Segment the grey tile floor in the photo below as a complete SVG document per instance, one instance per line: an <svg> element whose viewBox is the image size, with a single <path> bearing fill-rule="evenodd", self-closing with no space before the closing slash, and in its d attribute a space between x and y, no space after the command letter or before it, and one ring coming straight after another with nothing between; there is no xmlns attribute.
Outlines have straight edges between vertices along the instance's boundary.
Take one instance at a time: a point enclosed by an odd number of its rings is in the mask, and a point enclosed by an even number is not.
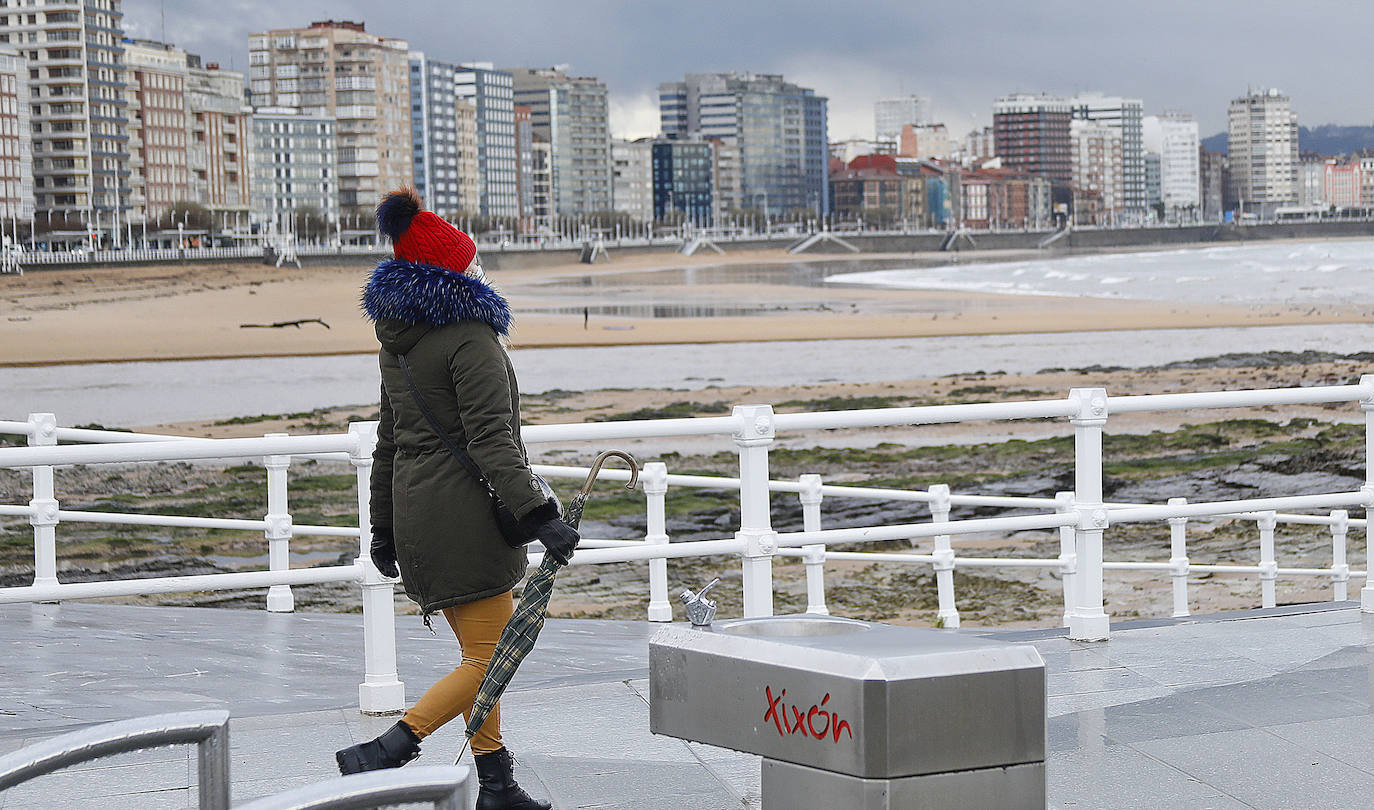
<svg viewBox="0 0 1374 810"><path fill-rule="evenodd" d="M1056 631L997 634L1005 640L1035 644L1048 665L1050 806L1058 808L1353 808L1374 806L1374 732L1369 711L1374 674L1374 619L1343 603L1118 626L1107 644L1072 643ZM362 716L354 707L362 659L359 616L72 604L0 606L0 752L92 723L164 711L217 707L230 710L233 798L239 802L334 776L333 750L380 733L394 719ZM506 742L517 755L522 783L564 809L759 808L758 758L648 734L647 640L654 627L636 622L552 621L503 705ZM57 773L0 793L0 810L188 807L194 803L194 758L188 749L164 749L103 760ZM397 622L400 669L412 699L457 662L456 643L404 617ZM461 746L461 727L453 723L427 741L420 762L447 765Z"/></svg>

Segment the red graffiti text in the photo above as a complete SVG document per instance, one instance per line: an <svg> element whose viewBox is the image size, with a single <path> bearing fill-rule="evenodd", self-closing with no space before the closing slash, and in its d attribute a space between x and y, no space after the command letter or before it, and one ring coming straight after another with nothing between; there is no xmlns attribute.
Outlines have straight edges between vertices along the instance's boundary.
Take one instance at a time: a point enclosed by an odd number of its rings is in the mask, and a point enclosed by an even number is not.
<svg viewBox="0 0 1374 810"><path fill-rule="evenodd" d="M787 693L785 689L775 696L771 690L771 686L766 686L766 695L769 705L764 717L765 724L771 722L781 737L787 737L798 734L810 738L838 743L843 734L847 734L850 740L854 737L851 725L826 707L831 697L828 692L818 704L813 704L807 710L784 702Z"/></svg>

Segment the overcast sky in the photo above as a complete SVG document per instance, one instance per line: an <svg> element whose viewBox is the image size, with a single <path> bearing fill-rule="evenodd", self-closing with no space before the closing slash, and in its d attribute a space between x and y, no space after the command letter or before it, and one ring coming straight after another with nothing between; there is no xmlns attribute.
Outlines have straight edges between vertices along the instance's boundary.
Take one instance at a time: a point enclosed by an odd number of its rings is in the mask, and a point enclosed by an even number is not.
<svg viewBox="0 0 1374 810"><path fill-rule="evenodd" d="M829 98L831 140L873 136L872 102L879 97L916 93L930 97L936 116L957 136L991 122L991 104L998 95L1017 91L1067 94L1088 89L1143 99L1147 114L1173 109L1195 113L1204 136L1224 129L1227 101L1252 86L1277 87L1291 95L1301 124L1371 124L1370 31L1374 29L1374 3L1325 0L1155 0L1151 3L1071 0L850 0L843 2L812 0L509 0L474 2L340 0L124 0L125 26L130 36L162 38L164 7L166 39L227 67L246 69L248 33L276 27L297 27L322 18L361 20L371 32L404 38L434 58L536 67L566 63L575 75L595 75L609 85L613 133L620 136L652 135L658 130L656 85L690 72L743 71L778 73Z"/></svg>

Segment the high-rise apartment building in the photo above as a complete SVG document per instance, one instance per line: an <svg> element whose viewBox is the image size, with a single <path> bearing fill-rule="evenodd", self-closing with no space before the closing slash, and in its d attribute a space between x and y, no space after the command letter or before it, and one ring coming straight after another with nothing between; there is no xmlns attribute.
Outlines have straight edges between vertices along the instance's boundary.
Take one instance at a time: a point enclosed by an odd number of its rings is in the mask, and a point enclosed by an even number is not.
<svg viewBox="0 0 1374 810"><path fill-rule="evenodd" d="M1225 210L1229 180L1229 169L1226 154L1208 151L1203 147L1199 147L1198 157L1199 161L1199 191L1202 219L1206 222L1215 222L1220 220Z"/></svg>
<svg viewBox="0 0 1374 810"><path fill-rule="evenodd" d="M614 183L614 210L627 214L639 222L651 222L654 218L654 175L652 171L653 159L653 139L643 138L635 140L616 139L612 141L612 152Z"/></svg>
<svg viewBox="0 0 1374 810"><path fill-rule="evenodd" d="M900 136L903 127L907 125L920 126L930 123L930 98L914 95L900 97L880 99L874 103L875 129L875 138L881 141L896 141Z"/></svg>
<svg viewBox="0 0 1374 810"><path fill-rule="evenodd" d="M1159 116L1149 116L1143 119L1143 140L1146 151L1160 155L1160 172L1161 200L1167 215L1180 219L1201 216L1199 150L1200 142L1197 122L1191 114L1179 112L1167 112Z"/></svg>
<svg viewBox="0 0 1374 810"><path fill-rule="evenodd" d="M519 204L519 214L523 229L528 230L533 206L533 186L532 163L533 136L530 109L522 105L516 105L513 110L514 116Z"/></svg>
<svg viewBox="0 0 1374 810"><path fill-rule="evenodd" d="M409 70L410 112L414 187L428 208L445 217L464 210L459 200L459 187L464 181L476 185L477 177L462 178L458 176L457 157L457 114L455 110L454 74L455 66L449 63L428 59L423 52L412 51L409 56ZM476 210L468 209L465 213L476 214Z"/></svg>
<svg viewBox="0 0 1374 810"><path fill-rule="evenodd" d="M674 212L680 213L686 221L701 227L712 226L715 207L713 198L715 166L712 143L696 139L664 139L652 141L652 200L653 218L664 221Z"/></svg>
<svg viewBox="0 0 1374 810"><path fill-rule="evenodd" d="M194 203L224 214L247 212L249 201L248 142L249 122L243 99L243 73L219 70L217 65L203 65L199 57L167 43L145 40L126 41L126 58L130 75L129 112L130 191L131 217L137 221L149 216L155 220L177 203Z"/></svg>
<svg viewBox="0 0 1374 810"><path fill-rule="evenodd" d="M253 105L296 108L308 115L327 116L337 121L339 192L342 209L372 209L388 190L413 183L409 46L404 40L367 33L362 23L326 20L301 28L278 29L249 35L249 67Z"/></svg>
<svg viewBox="0 0 1374 810"><path fill-rule="evenodd" d="M569 77L562 68L542 69L515 68L509 71L514 77L515 102L530 109L532 133L535 139L548 145L553 214L582 214L611 210L613 206L613 185L607 93L606 85L593 77Z"/></svg>
<svg viewBox="0 0 1374 810"><path fill-rule="evenodd" d="M1298 198L1297 179L1299 156L1297 115L1292 111L1290 98L1275 88L1260 92L1253 91L1246 95L1232 100L1229 105L1228 152L1233 197L1243 211L1269 215L1279 206L1295 204Z"/></svg>
<svg viewBox="0 0 1374 810"><path fill-rule="evenodd" d="M466 99L459 99L454 102L455 133L456 137L455 167L457 176L464 179L459 185L456 210L478 214L481 205L479 115L476 105Z"/></svg>
<svg viewBox="0 0 1374 810"><path fill-rule="evenodd" d="M1084 93L1073 97L1069 100L1074 118L1100 123L1114 128L1121 132L1123 177L1123 203L1126 214L1133 217L1142 216L1147 205L1144 190L1143 135L1142 130L1143 104L1142 100L1103 95L1099 93Z"/></svg>
<svg viewBox="0 0 1374 810"><path fill-rule="evenodd" d="M336 223L340 218L337 161L337 127L334 118L322 113L304 113L294 108L266 108L256 109L251 115L251 215L254 222L264 226L282 228L298 213L314 212L325 222Z"/></svg>
<svg viewBox="0 0 1374 810"><path fill-rule="evenodd" d="M125 55L130 75L129 116L130 198L133 219L159 219L176 203L189 201L191 195L187 150L187 115L186 88L188 72L185 51L163 43L147 41L134 41L126 44Z"/></svg>
<svg viewBox="0 0 1374 810"><path fill-rule="evenodd" d="M127 207L129 156L124 143L129 122L126 115L127 69L125 62L120 0L48 0L41 4L8 2L0 10L0 46L16 49L28 62L35 201L38 209L92 221L102 217L107 223Z"/></svg>
<svg viewBox="0 0 1374 810"><path fill-rule="evenodd" d="M1145 199L1147 208L1157 210L1162 206L1162 190L1161 155L1154 152L1146 152L1144 157L1145 173Z"/></svg>
<svg viewBox="0 0 1374 810"><path fill-rule="evenodd" d="M967 159L974 160L993 157L997 155L994 127L989 126L970 131L965 137L962 150L962 156Z"/></svg>
<svg viewBox="0 0 1374 810"><path fill-rule="evenodd" d="M33 166L30 132L29 78L27 61L15 51L0 48L0 220L30 220L35 213Z"/></svg>
<svg viewBox="0 0 1374 810"><path fill-rule="evenodd" d="M1043 177L1055 184L1067 186L1072 180L1072 144L1070 124L1073 116L1071 103L1063 98L1045 95L1016 94L1000 98L994 103L993 125L996 156L1001 158L1003 167L1020 173Z"/></svg>
<svg viewBox="0 0 1374 810"><path fill-rule="evenodd" d="M1327 209L1326 184L1326 159L1318 153L1301 153L1298 176L1298 206L1310 210Z"/></svg>
<svg viewBox="0 0 1374 810"><path fill-rule="evenodd" d="M483 215L505 217L519 217L519 180L514 108L514 76L508 71L496 70L491 63L477 62L458 65L455 75L455 89L458 97L466 100L475 106L480 209Z"/></svg>
<svg viewBox="0 0 1374 810"><path fill-rule="evenodd" d="M1073 148L1072 163L1072 181L1075 201L1075 220L1077 224L1106 226L1118 223L1124 209L1122 137L1120 130L1107 124L1081 119L1071 121L1070 129Z"/></svg>
<svg viewBox="0 0 1374 810"><path fill-rule="evenodd" d="M1326 205L1338 211L1362 207L1361 195L1363 183L1361 160L1342 161L1328 159L1323 162L1323 199Z"/></svg>
<svg viewBox="0 0 1374 810"><path fill-rule="evenodd" d="M552 145L538 137L533 137L529 155L531 199L530 214L531 224L535 231L541 233L551 233L557 213L554 206Z"/></svg>
<svg viewBox="0 0 1374 810"><path fill-rule="evenodd" d="M665 137L714 139L738 150L739 178L738 203L729 206L764 210L775 216L798 210L824 215L829 209L827 117L827 99L816 95L812 89L786 82L781 75L738 73L688 74L684 81L659 84L661 124Z"/></svg>

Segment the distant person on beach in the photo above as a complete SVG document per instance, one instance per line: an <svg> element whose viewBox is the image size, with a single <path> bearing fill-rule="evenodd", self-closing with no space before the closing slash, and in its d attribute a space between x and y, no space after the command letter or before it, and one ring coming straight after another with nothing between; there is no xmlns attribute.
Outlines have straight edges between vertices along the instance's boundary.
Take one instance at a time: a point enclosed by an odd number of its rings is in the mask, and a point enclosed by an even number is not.
<svg viewBox="0 0 1374 810"><path fill-rule="evenodd" d="M419 604L427 626L433 613L441 613L459 641L463 663L430 688L395 725L375 739L339 751L335 756L344 774L401 766L418 756L420 741L453 718L469 713L501 632L513 612L512 590L528 569L525 548L508 545L494 516L492 494L458 454L464 453L520 522L523 536L538 540L560 561L571 557L580 537L562 521L557 501L530 469L520 435L517 380L503 344L512 319L508 303L485 279L472 238L423 207L412 189L390 192L377 209L378 228L393 242L395 256L376 267L364 289L362 303L380 342L381 410L371 483L371 559L382 574L401 577L408 596ZM511 755L501 741L499 704L471 741L480 787L477 810L549 810L550 804L531 798L514 780Z"/></svg>

